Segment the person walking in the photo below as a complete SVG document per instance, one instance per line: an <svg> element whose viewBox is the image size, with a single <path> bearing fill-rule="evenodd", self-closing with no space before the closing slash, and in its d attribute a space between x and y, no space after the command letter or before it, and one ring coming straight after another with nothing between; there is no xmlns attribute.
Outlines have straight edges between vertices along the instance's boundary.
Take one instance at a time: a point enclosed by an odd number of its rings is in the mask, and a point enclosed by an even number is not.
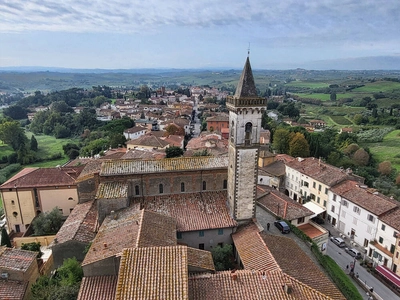
<svg viewBox="0 0 400 300"><path fill-rule="evenodd" d="M267 223L267 231L269 231L270 227L270 223Z"/></svg>

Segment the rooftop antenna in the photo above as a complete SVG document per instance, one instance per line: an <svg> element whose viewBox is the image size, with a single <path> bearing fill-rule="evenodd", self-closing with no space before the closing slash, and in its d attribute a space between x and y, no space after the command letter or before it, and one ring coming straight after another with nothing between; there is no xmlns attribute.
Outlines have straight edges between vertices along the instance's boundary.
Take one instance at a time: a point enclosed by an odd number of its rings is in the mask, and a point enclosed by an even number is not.
<svg viewBox="0 0 400 300"><path fill-rule="evenodd" d="M248 52L248 56L249 58L250 50L250 43L249 41Z"/></svg>

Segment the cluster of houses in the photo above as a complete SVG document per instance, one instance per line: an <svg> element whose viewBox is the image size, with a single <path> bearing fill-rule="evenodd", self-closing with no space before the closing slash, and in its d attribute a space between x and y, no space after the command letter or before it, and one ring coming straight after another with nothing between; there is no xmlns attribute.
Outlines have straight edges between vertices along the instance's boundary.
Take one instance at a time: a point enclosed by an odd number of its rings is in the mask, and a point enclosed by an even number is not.
<svg viewBox="0 0 400 300"><path fill-rule="evenodd" d="M230 118L214 118L211 132L201 136L187 147L189 153L208 149L211 155L182 157L169 159L158 156L157 151L164 144L146 148L137 142L142 138L155 136L131 129L133 148L127 152L118 150L107 156L82 160L76 165L54 168L26 168L0 186L0 190L8 223L16 247L11 249L0 248L0 271L6 278L0 280L0 299L6 298L12 284L20 286L14 292L15 299L27 299L30 286L41 272L61 265L64 259L75 256L81 262L84 274L78 299L233 299L346 299L339 290L299 247L289 238L267 234L256 219L256 205L277 217L288 220L315 241L325 254L329 232L311 220L317 216L328 221L353 242L366 249L366 256L398 273L400 242L399 206L396 201L364 186L363 179L346 170L334 167L313 158L300 158L271 154L267 149L269 136L261 127L261 117L266 107L266 100L257 95L248 57L235 94L226 100ZM30 234L32 221L38 214L50 211L57 206L66 219L58 233L51 237L37 237L52 250L48 260L38 267L31 267L37 259L28 252L16 248ZM233 244L236 269L231 271L217 271L210 250L226 244ZM23 268L13 262L6 254L15 251L11 259L24 261ZM24 276L11 275L17 267Z"/></svg>

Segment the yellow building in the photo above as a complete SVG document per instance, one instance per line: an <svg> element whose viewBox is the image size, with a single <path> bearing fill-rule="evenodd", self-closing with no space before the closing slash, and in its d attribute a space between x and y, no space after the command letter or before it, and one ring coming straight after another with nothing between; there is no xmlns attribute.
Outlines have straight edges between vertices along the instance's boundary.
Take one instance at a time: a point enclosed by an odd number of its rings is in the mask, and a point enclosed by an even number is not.
<svg viewBox="0 0 400 300"><path fill-rule="evenodd" d="M75 181L84 167L60 167L58 168L25 168L0 186L0 191L7 220L9 230L16 232L25 232L28 227L35 216L42 212L50 212L54 207L58 207L64 216L67 217L78 202L78 196Z"/></svg>

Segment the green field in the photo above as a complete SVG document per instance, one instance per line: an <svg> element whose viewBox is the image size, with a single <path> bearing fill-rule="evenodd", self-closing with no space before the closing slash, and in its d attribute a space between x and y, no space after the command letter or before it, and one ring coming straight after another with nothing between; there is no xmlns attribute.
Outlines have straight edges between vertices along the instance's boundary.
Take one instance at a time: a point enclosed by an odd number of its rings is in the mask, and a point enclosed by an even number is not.
<svg viewBox="0 0 400 300"><path fill-rule="evenodd" d="M365 86L358 88L352 90L352 92L359 93L359 92L370 93L389 92L400 91L400 83L389 81L377 81L375 82L367 83Z"/></svg>
<svg viewBox="0 0 400 300"><path fill-rule="evenodd" d="M292 81L284 85L286 86L299 87L306 88L310 88L312 89L317 88L324 88L329 86L330 85L329 83L321 82L317 82L299 81Z"/></svg>
<svg viewBox="0 0 400 300"><path fill-rule="evenodd" d="M347 118L343 116L330 116L330 117L334 123L337 123L339 125L345 125L345 126L349 125L353 125L353 123Z"/></svg>
<svg viewBox="0 0 400 300"><path fill-rule="evenodd" d="M34 135L38 143L38 150L36 153L38 157L43 160L47 159L53 155L61 152L62 158L50 161L37 162L33 164L29 165L25 165L24 167L52 167L63 164L68 161L68 157L65 156L63 152L62 146L68 143L76 143L79 141L76 139L57 139L53 136L41 135ZM15 151L9 146L5 144L0 145L0 157L9 155ZM30 132L25 132L29 140L31 139L32 133Z"/></svg>
<svg viewBox="0 0 400 300"><path fill-rule="evenodd" d="M292 93L302 98L305 98L318 99L322 101L330 101L330 94L316 93ZM350 98L349 94L337 94L337 100L346 98Z"/></svg>
<svg viewBox="0 0 400 300"><path fill-rule="evenodd" d="M394 130L385 136L382 142L378 143L366 143L361 146L365 147L369 147L370 151L379 162L385 161L389 161L392 163L392 167L396 169L399 173L400 169L400 130Z"/></svg>

